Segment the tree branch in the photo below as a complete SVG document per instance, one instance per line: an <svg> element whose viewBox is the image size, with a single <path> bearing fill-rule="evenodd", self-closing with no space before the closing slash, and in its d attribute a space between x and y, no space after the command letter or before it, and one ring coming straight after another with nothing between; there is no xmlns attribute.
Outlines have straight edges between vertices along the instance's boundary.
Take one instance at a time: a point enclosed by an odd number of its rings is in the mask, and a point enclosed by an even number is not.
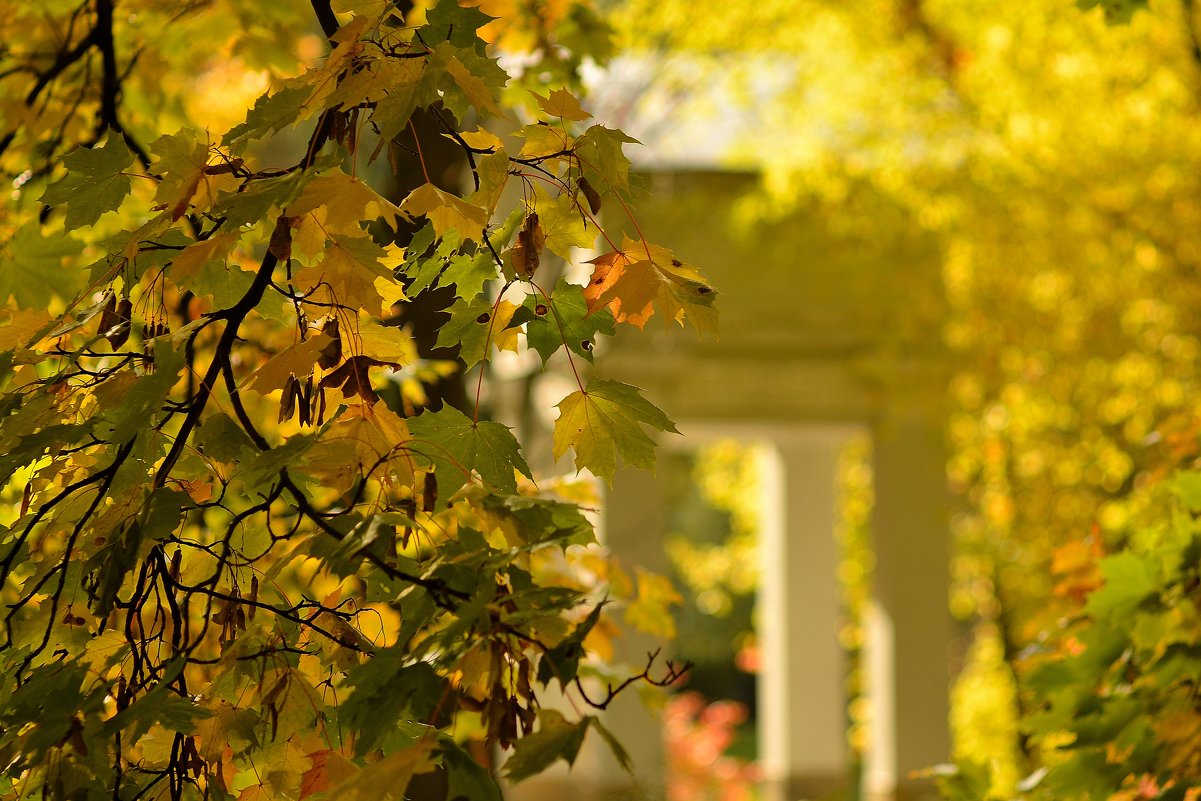
<svg viewBox="0 0 1201 801"><path fill-rule="evenodd" d="M327 39L331 40L331 46L336 47L337 43L332 41L333 37L338 31L340 26L334 13L331 6L330 0L311 0L311 5L319 23Z"/></svg>

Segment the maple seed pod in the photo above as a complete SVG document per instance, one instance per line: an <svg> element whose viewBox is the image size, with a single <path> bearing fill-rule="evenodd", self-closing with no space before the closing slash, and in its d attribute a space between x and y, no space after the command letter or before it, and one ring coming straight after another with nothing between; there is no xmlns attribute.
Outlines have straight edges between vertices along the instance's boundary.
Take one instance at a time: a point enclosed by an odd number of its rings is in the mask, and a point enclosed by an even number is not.
<svg viewBox="0 0 1201 801"><path fill-rule="evenodd" d="M291 257L292 239L292 219L280 214L273 230L267 250L280 262L286 261Z"/></svg>
<svg viewBox="0 0 1201 801"><path fill-rule="evenodd" d="M115 312L117 299L114 293L109 292L103 309L101 315L98 328L98 333L103 336L117 324Z"/></svg>
<svg viewBox="0 0 1201 801"><path fill-rule="evenodd" d="M280 405L277 421L281 423L292 418L296 410L296 402L298 394L299 382L294 374L289 374L284 386L281 394Z"/></svg>
<svg viewBox="0 0 1201 801"><path fill-rule="evenodd" d="M342 354L342 345L340 335L338 319L332 316L322 327L322 333L330 337L332 341L321 350L317 363L324 370L329 370L340 362Z"/></svg>
<svg viewBox="0 0 1201 801"><path fill-rule="evenodd" d="M129 337L131 326L132 304L129 298L122 298L116 306L113 316L112 324L106 328L102 318L102 329L111 347L115 350L125 344Z"/></svg>
<svg viewBox="0 0 1201 801"><path fill-rule="evenodd" d="M513 257L514 267L519 276L525 278L531 277L540 265L540 253L546 238L540 224L539 215L535 212L531 212L526 218L522 228L517 235L517 244L513 250Z"/></svg>
<svg viewBox="0 0 1201 801"><path fill-rule="evenodd" d="M602 203L601 197L598 191L588 182L586 178L582 177L578 180L578 185L580 190L584 195L588 203L589 208L593 215L597 214L601 211Z"/></svg>
<svg viewBox="0 0 1201 801"><path fill-rule="evenodd" d="M422 511L427 512L432 512L436 507L437 491L438 493L436 477L433 473L425 473L424 478L424 483L422 495Z"/></svg>
<svg viewBox="0 0 1201 801"><path fill-rule="evenodd" d="M298 384L296 390L296 394L299 401L299 421L302 426L310 426L311 422L313 407L313 376L310 374L303 389Z"/></svg>

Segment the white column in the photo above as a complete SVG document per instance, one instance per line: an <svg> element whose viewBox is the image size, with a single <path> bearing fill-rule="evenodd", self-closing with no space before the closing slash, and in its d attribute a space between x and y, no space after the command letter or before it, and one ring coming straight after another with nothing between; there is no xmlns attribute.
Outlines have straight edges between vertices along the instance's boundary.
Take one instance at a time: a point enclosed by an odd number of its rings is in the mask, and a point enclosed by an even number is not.
<svg viewBox="0 0 1201 801"><path fill-rule="evenodd" d="M846 732L845 656L837 638L840 617L839 556L835 536L836 514L835 479L839 455L856 429L848 425L812 425L794 427L775 437L777 459L770 481L776 500L770 504L761 546L762 572L759 605L759 634L765 654L759 689L760 748L768 801L793 801L825 795L849 785Z"/></svg>
<svg viewBox="0 0 1201 801"><path fill-rule="evenodd" d="M894 403L876 427L874 441L875 510L873 520L876 560L874 581L876 642L869 642L869 661L874 667L869 680L870 735L876 740L869 752L868 778L875 784L868 788L875 799L936 797L929 782L909 779L911 772L945 762L949 755L948 712L952 633L947 601L949 544L947 523L949 500L945 477L946 463L940 398L943 384L933 379L922 382L929 390Z"/></svg>

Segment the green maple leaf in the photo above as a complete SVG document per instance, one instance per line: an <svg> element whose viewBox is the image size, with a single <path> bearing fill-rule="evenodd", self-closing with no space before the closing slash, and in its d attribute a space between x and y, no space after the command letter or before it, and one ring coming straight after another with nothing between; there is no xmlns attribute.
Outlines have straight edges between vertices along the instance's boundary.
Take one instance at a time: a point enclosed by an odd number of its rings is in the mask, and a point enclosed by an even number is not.
<svg viewBox="0 0 1201 801"><path fill-rule="evenodd" d="M1108 615L1121 616L1132 614L1137 607L1158 589L1158 567L1155 559L1127 551L1103 559L1100 563L1100 569L1105 581L1104 586L1090 595L1086 607L1090 613L1100 616Z"/></svg>
<svg viewBox="0 0 1201 801"><path fill-rule="evenodd" d="M440 286L455 285L461 297L471 297L480 293L487 281L497 277L496 267L490 253L486 249L482 249L472 256L461 254L452 258L446 268L441 274L438 281Z"/></svg>
<svg viewBox="0 0 1201 801"><path fill-rule="evenodd" d="M583 293L583 287L561 280L548 301L540 293L528 296L524 305L535 314L528 322L526 332L528 345L538 352L544 364L560 347L564 345L591 362L597 335L613 336L615 328L613 315L606 307L589 315L588 303Z"/></svg>
<svg viewBox="0 0 1201 801"><path fill-rule="evenodd" d="M340 707L340 720L359 733L355 745L356 754L362 755L381 745L398 727L402 721L426 720L432 715L445 689L445 682L427 662L407 663L411 657L404 648L393 647L379 651L369 660L353 668L347 673L346 684L354 689Z"/></svg>
<svg viewBox="0 0 1201 801"><path fill-rule="evenodd" d="M468 369L484 357L491 327L492 303L482 293L470 300L460 299L450 308L451 318L440 330L437 347L453 348L457 344L461 346L459 355Z"/></svg>
<svg viewBox="0 0 1201 801"><path fill-rule="evenodd" d="M94 224L103 213L117 209L131 190L131 181L124 171L132 165L134 157L120 136L110 133L103 147L88 149L80 148L65 157L63 162L68 172L62 179L46 188L40 200L51 207L66 202L67 208L65 224L69 230Z"/></svg>
<svg viewBox="0 0 1201 801"><path fill-rule="evenodd" d="M598 621L605 601L597 604L585 619L575 629L572 633L557 645L544 653L539 664L538 681L549 686L550 680L558 680L563 690L577 676L580 660L587 654L582 644L585 638Z"/></svg>
<svg viewBox="0 0 1201 801"><path fill-rule="evenodd" d="M623 144L639 144L637 140L618 130L610 129L600 125L593 125L576 142L576 151L589 182L599 190L609 189L626 190L630 189L628 176L631 163L624 153Z"/></svg>
<svg viewBox="0 0 1201 801"><path fill-rule="evenodd" d="M517 782L543 771L560 758L573 765L593 717L585 717L581 722L574 724L568 722L560 712L545 708L539 714L540 726L539 730L522 738L515 743L513 753L505 764L505 775L510 781Z"/></svg>
<svg viewBox="0 0 1201 801"><path fill-rule="evenodd" d="M622 768L628 773L633 773L633 765L631 757L615 735L603 725L599 717L593 717L591 725L597 732L609 748L612 754Z"/></svg>
<svg viewBox="0 0 1201 801"><path fill-rule="evenodd" d="M444 735L439 738L440 749L446 769L448 788L446 796L448 801L462 798L468 801L502 801L502 795L499 787L489 771L482 766L465 751L450 737Z"/></svg>
<svg viewBox="0 0 1201 801"><path fill-rule="evenodd" d="M537 209L545 239L545 249L569 261L572 255L572 248L591 248L595 242L598 229L586 220L579 207L568 194L558 195L552 203L540 202Z"/></svg>
<svg viewBox="0 0 1201 801"><path fill-rule="evenodd" d="M212 212L215 216L224 217L230 226L254 225L267 218L272 208L284 208L296 197L304 184L313 177L313 173L299 171L287 175L255 180L245 190L222 198L213 208Z"/></svg>
<svg viewBox="0 0 1201 801"><path fill-rule="evenodd" d="M484 44L477 34L479 28L492 22L494 18L486 14L477 7L463 6L453 0L442 0L428 10L426 14L427 24L418 31L420 41L431 43L447 41L456 46L477 49L480 53L484 53Z"/></svg>
<svg viewBox="0 0 1201 801"><path fill-rule="evenodd" d="M487 485L512 493L517 491L514 470L532 478L531 470L520 452L520 446L508 427L492 421L474 421L447 403L437 412L426 411L408 421L410 432L417 441L413 447L434 462L440 499L447 499L466 483L472 470L476 471Z"/></svg>
<svg viewBox="0 0 1201 801"><path fill-rule="evenodd" d="M312 94L313 86L301 84L286 87L273 94L264 94L257 99L253 108L248 112L246 120L228 131L222 139L222 145L239 151L248 140L263 138L295 123L300 114L300 108Z"/></svg>
<svg viewBox="0 0 1201 801"><path fill-rule="evenodd" d="M80 254L83 245L68 236L42 237L37 221L31 221L18 230L10 240L0 245L0 301L6 301L11 295L23 308L46 308L54 297L65 299L72 297L80 286L82 271L64 269L63 259Z"/></svg>
<svg viewBox="0 0 1201 801"><path fill-rule="evenodd" d="M584 391L573 392L557 405L561 412L554 425L553 451L557 460L570 447L575 451L575 468L588 470L600 477L610 481L616 469L615 451L629 465L651 469L654 465L655 441L643 430L643 424L657 431L679 433L665 413L641 396L640 389L612 380L593 380Z"/></svg>
<svg viewBox="0 0 1201 801"><path fill-rule="evenodd" d="M172 219L177 219L184 213L204 176L203 171L207 161L208 147L206 142L198 140L195 131L184 129L175 134L162 136L151 145L151 153L156 157L152 169L161 176L155 195L155 201L165 207L170 205Z"/></svg>

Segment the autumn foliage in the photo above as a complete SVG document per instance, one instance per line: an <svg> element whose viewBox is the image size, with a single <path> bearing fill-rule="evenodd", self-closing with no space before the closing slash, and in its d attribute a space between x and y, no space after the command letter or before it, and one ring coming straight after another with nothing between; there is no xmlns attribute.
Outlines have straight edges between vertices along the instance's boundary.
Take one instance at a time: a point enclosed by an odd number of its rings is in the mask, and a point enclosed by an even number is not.
<svg viewBox="0 0 1201 801"><path fill-rule="evenodd" d="M597 20L584 5L565 4L562 15L491 18L467 3L207 3L87 0L77 3L0 2L5 44L0 45L0 169L14 185L0 210L0 470L6 509L0 521L0 677L0 795L9 798L400 798L414 775L443 772L452 798L499 799L494 773L464 746L471 739L509 751L505 774L516 781L575 755L589 731L629 759L594 714L631 682L671 683L678 668L649 662L623 674L593 657L613 629L610 614L633 600L634 586L595 543L589 489L535 474L511 430L487 419L479 393L497 350L529 351L574 377L554 429L554 456L574 454L574 467L610 480L618 462L651 466L656 432L675 428L634 386L588 376L595 343L622 322L643 326L651 316L713 329L713 291L700 275L642 237L611 239L600 216L630 226L628 136L593 122L567 85ZM512 81L478 33L484 26L541 57L544 71ZM440 184L429 153L446 141L465 166L466 185ZM596 246L601 253L591 285L559 278L561 261ZM430 399L430 388L449 375L476 367L460 407ZM570 694L581 711L569 718L539 703L550 687ZM404 316L433 296L443 300L433 324ZM239 91L248 102L234 115L221 102Z"/></svg>

